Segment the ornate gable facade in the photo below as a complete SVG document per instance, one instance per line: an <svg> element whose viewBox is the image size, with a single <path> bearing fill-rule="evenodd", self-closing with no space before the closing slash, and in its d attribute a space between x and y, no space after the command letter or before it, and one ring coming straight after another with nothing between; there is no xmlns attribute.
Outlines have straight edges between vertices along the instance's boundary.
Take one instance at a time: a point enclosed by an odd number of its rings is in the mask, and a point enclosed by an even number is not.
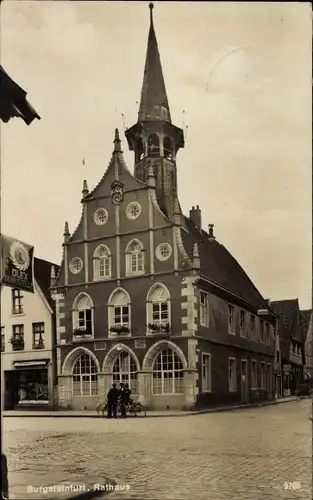
<svg viewBox="0 0 313 500"><path fill-rule="evenodd" d="M167 97L150 4L150 25L143 83L137 123L125 132L129 148L134 152L134 175L127 167L124 160L119 132L115 130L113 153L107 169L97 186L89 192L87 182L83 182L81 219L73 234L65 222L62 266L57 277L52 276L52 294L56 301L59 402L60 407L81 408L95 408L98 401L103 400L112 382L128 381L135 397L151 408L189 408L199 404L211 404L253 397L258 388L266 395L271 392L273 358L275 350L273 327L275 319L269 307L242 269L225 248L216 241L211 226L208 234L201 228L201 209L193 209L187 218L183 215L178 198L177 161L178 151L184 147L184 135L181 129L172 124L169 102ZM257 314L258 309L265 311L264 319L259 321ZM251 369L254 377L252 385L249 381ZM228 331L232 320L235 331ZM250 315L255 321L252 330ZM229 380L230 364L233 373Z"/></svg>

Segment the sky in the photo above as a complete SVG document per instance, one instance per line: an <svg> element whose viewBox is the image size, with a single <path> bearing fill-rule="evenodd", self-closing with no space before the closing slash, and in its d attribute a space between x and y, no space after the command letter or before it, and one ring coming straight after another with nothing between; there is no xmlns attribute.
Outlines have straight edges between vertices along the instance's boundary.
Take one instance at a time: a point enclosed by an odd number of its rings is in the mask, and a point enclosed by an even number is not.
<svg viewBox="0 0 313 500"><path fill-rule="evenodd" d="M187 216L192 205L200 205L204 227L213 222L216 237L240 263L264 297L273 300L299 298L301 308L311 308L312 272L312 180L311 51L311 3L155 2L154 20L173 123L186 131L186 144L177 157L179 197L184 212ZM143 74L149 23L148 2L35 2L9 0L1 4L1 62L6 70L27 92L28 99L42 118L28 127L19 118L1 126L2 231L35 246L35 256L57 263L61 260L64 223L68 220L71 233L75 230L81 215L81 193L84 178L92 190L107 168L112 153L114 129L119 127L126 162L132 172L134 159L126 144L124 130L136 122Z"/></svg>

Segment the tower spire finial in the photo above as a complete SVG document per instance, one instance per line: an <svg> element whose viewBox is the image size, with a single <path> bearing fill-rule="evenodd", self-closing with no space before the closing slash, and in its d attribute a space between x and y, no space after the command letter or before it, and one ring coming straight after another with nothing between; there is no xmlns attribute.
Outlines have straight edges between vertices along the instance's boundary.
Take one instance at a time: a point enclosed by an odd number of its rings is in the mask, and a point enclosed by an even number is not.
<svg viewBox="0 0 313 500"><path fill-rule="evenodd" d="M116 127L115 131L114 144L114 152L122 152L121 145L121 141L119 135L119 131Z"/></svg>
<svg viewBox="0 0 313 500"><path fill-rule="evenodd" d="M149 5L150 13L150 25L144 73L138 117L138 121L165 121L171 123L171 117L165 86L161 63L156 36L153 21L153 10L154 6L151 2Z"/></svg>
<svg viewBox="0 0 313 500"><path fill-rule="evenodd" d="M154 5L152 2L149 4L150 14L150 25L153 25L153 11Z"/></svg>

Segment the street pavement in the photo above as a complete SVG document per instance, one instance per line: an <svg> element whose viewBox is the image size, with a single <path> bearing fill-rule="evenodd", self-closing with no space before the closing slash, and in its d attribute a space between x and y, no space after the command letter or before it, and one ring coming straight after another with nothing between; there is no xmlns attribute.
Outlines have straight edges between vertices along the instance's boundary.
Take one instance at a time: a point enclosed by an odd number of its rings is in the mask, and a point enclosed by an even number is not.
<svg viewBox="0 0 313 500"><path fill-rule="evenodd" d="M114 420L82 418L8 418L3 419L4 446L8 461L9 471L10 500L61 500L65 499L86 500L101 500L107 495L108 500L172 500L196 498L202 500L267 500L312 499L312 422L309 418L312 412L312 401L308 399L288 403L234 411L196 415L185 418L168 417L152 419L131 418Z"/></svg>

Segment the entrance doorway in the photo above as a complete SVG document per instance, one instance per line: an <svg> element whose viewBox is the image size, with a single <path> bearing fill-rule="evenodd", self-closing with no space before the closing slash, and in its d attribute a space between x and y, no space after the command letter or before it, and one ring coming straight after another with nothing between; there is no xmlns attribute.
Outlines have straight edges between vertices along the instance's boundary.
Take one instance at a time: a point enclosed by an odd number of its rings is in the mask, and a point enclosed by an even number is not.
<svg viewBox="0 0 313 500"><path fill-rule="evenodd" d="M241 403L243 404L247 404L248 402L248 373L247 360L242 359L241 362Z"/></svg>

